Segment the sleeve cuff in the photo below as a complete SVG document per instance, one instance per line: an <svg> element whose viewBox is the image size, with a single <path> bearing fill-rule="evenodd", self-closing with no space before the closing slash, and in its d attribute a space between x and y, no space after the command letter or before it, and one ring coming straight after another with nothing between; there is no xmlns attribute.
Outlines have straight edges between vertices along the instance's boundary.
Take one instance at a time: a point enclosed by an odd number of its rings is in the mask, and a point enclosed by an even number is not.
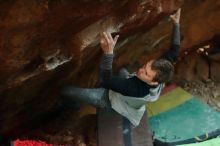
<svg viewBox="0 0 220 146"><path fill-rule="evenodd" d="M107 70L112 69L112 65L114 54L103 54L100 66L102 69L106 69Z"/></svg>

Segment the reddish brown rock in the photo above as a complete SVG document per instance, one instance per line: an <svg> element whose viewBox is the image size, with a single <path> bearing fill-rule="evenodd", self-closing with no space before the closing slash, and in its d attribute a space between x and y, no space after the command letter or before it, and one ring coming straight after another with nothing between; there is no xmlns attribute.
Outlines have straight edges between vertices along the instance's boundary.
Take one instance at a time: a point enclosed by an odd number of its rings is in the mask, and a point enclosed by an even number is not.
<svg viewBox="0 0 220 146"><path fill-rule="evenodd" d="M182 6L183 0L121 0L104 1L84 0L80 1L64 0L48 0L44 1L32 0L9 0L11 1L0 1L0 62L0 96L1 100L0 111L0 133L6 135L16 135L29 128L41 121L41 116L52 110L59 100L58 93L59 87L67 83L72 83L84 87L90 87L94 86L97 78L99 61L101 55L101 51L98 44L99 40L99 33L105 30L120 34L120 38L115 51L116 53L114 65L115 69L124 64L129 64L133 71L147 60L157 57L169 48L170 40L171 24L168 20L168 16L181 6L182 10L181 28L182 34L182 50L187 50L198 44L211 40L213 36L220 34L220 22L218 18L220 12L219 8L220 4L218 0L202 1L186 1ZM207 70L202 70L199 78L206 79L207 75ZM207 62L204 61L199 65L198 70L205 67Z"/></svg>
<svg viewBox="0 0 220 146"><path fill-rule="evenodd" d="M1 12L0 19L0 54L1 58L0 71L0 88L1 102L0 111L1 115L0 120L0 133L9 135L19 133L20 131L14 132L15 128L22 130L21 126L27 123L24 128L28 128L41 115L51 110L58 99L59 86L66 81L85 86L93 86L96 80L100 50L97 46L100 32L106 30L115 33L120 33L123 40L129 35L134 34L144 28L149 29L159 22L161 18L177 9L182 2L178 0L169 0L169 4L162 0L150 0L138 1L134 0L112 1L94 1L90 0L84 1L77 1L64 0L46 1L28 0L18 1L0 1Z"/></svg>
<svg viewBox="0 0 220 146"><path fill-rule="evenodd" d="M218 62L212 61L210 64L210 75L212 80L218 82L220 82L220 62Z"/></svg>
<svg viewBox="0 0 220 146"><path fill-rule="evenodd" d="M198 53L196 51L188 54L187 53L180 59L176 65L176 79L177 77L180 82L180 80L191 81L208 81L209 79L209 70L210 70L208 61L206 57L206 56L203 55Z"/></svg>

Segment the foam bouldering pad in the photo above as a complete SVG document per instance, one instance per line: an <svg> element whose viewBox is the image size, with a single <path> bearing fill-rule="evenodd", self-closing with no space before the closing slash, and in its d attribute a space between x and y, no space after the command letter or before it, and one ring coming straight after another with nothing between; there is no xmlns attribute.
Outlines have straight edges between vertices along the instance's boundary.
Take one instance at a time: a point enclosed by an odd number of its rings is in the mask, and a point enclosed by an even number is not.
<svg viewBox="0 0 220 146"><path fill-rule="evenodd" d="M220 133L220 123L219 125L220 117L220 113L216 111L187 92L182 89L178 87L174 89L160 97L158 101L151 103L147 104L147 106L149 117L149 124L151 129L154 134L154 138L156 142L155 144L160 145L169 145L184 144L196 142L206 140L218 136Z"/></svg>
<svg viewBox="0 0 220 146"><path fill-rule="evenodd" d="M98 126L98 146L153 146L152 137L152 136L147 124L147 114L144 115L141 121L139 126L135 127L132 126L128 120L112 110L112 111L107 110L103 109L98 109L97 113L98 119L97 128Z"/></svg>
<svg viewBox="0 0 220 146"><path fill-rule="evenodd" d="M190 144L177 145L180 146L219 146L220 144L220 138L215 138L202 142L201 142Z"/></svg>

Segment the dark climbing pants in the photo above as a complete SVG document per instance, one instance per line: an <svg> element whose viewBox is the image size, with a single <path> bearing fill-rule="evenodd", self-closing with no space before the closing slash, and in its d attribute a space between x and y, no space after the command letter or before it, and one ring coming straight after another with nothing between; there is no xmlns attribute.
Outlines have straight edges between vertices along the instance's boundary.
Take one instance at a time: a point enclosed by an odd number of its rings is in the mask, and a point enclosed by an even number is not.
<svg viewBox="0 0 220 146"><path fill-rule="evenodd" d="M66 86L61 89L61 96L64 98L65 102L65 103L69 103L70 106L72 104L70 103L75 103L79 102L82 103L86 103L99 108L111 108L111 104L110 103L108 94L109 90L102 88L80 88L73 86ZM123 77L127 77L129 74L127 70L123 68L119 70L119 76ZM100 72L100 78L102 78L102 74Z"/></svg>
<svg viewBox="0 0 220 146"><path fill-rule="evenodd" d="M72 86L66 86L61 90L61 94L66 102L75 102L86 103L96 107L102 108L106 108L110 107L110 102L108 98L108 90L107 90L103 88L93 88L95 89L87 88L80 88Z"/></svg>

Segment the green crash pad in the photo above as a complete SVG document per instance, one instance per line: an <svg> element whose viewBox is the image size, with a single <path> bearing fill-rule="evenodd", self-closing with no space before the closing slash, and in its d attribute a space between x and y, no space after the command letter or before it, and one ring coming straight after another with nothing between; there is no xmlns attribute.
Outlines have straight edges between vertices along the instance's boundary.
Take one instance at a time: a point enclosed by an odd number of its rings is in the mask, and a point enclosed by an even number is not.
<svg viewBox="0 0 220 146"><path fill-rule="evenodd" d="M177 88L160 97L160 99L154 103L150 103L146 105L148 110L150 128L154 134L154 138L164 143L176 143L190 139L201 139L197 137L202 135L206 135L205 138L207 139L209 138L209 134L216 130L220 129L220 123L219 125L220 117L220 113L214 110L182 89L181 88Z"/></svg>
<svg viewBox="0 0 220 146"><path fill-rule="evenodd" d="M192 144L188 144L178 145L179 146L219 146L220 144L220 138L216 138L202 142Z"/></svg>

